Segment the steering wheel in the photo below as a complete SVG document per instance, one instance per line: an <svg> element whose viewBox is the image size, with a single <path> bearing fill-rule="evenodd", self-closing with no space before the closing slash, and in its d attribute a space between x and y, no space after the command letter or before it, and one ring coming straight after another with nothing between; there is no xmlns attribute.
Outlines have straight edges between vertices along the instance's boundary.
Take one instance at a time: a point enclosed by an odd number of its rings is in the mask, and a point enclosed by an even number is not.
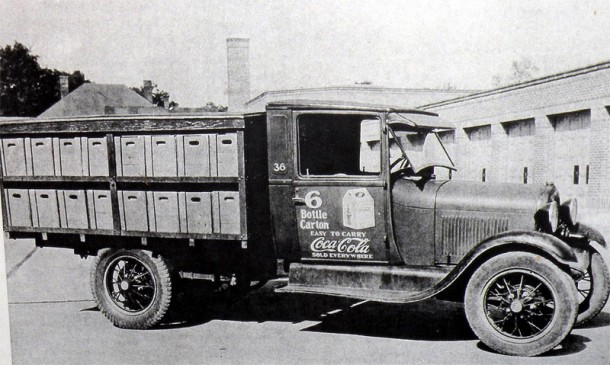
<svg viewBox="0 0 610 365"><path fill-rule="evenodd" d="M402 170L407 167L408 161L406 158L406 156L402 155L390 164L390 172L395 166L399 165L398 169L394 172Z"/></svg>

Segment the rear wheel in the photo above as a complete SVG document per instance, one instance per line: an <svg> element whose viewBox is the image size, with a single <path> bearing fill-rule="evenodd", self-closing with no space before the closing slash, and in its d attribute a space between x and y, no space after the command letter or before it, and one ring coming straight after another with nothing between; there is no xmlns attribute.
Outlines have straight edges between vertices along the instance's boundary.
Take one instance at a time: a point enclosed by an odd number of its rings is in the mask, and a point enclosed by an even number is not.
<svg viewBox="0 0 610 365"><path fill-rule="evenodd" d="M501 353L518 356L534 356L550 350L556 346L569 334L576 319L578 305L574 282L568 274L548 260L540 256L525 252L512 252L499 255L488 260L475 271L466 288L465 309L470 326L481 341L494 350Z"/></svg>
<svg viewBox="0 0 610 365"><path fill-rule="evenodd" d="M601 255L597 252L593 251L591 255L590 265L584 277L576 282L576 286L579 294L579 311L576 323L580 325L584 324L598 315L604 307L608 300L610 293L610 274L608 268Z"/></svg>
<svg viewBox="0 0 610 365"><path fill-rule="evenodd" d="M159 323L166 314L172 299L172 280L166 260L162 256L154 257L145 251L139 250L112 249L103 252L98 257L92 269L90 279L93 296L103 314L117 327L132 329L145 329L150 328Z"/></svg>

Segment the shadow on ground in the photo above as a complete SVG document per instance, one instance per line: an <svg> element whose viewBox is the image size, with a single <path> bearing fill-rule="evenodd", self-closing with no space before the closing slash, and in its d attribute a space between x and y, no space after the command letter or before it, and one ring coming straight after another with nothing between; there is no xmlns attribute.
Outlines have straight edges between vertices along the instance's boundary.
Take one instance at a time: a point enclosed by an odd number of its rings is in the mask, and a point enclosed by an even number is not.
<svg viewBox="0 0 610 365"><path fill-rule="evenodd" d="M299 323L305 321L317 322L302 330L317 332L351 334L378 337L435 341L460 340L471 340L476 338L470 329L460 304L433 300L410 304L400 305L361 301L327 296L298 294L282 294L274 293L273 288L281 284L272 282L244 297L233 296L228 293L211 293L211 288L204 283L192 282L181 290L172 311L165 322L157 328L162 329L196 326L214 320L266 322L270 321Z"/></svg>
<svg viewBox="0 0 610 365"><path fill-rule="evenodd" d="M431 341L454 341L477 340L470 328L461 304L433 299L411 304L389 304L317 295L275 293L273 289L284 284L280 281L272 281L264 286L243 296L234 295L229 291L216 291L208 282L198 281L186 281L178 290L171 310L164 321L156 330L165 330L196 326L215 320L251 322L287 322L291 323L312 322L309 326L302 328L303 331L355 335L386 338ZM583 351L590 339L584 336L572 334L565 339L561 345L541 356L550 357L565 356ZM610 326L610 314L603 312L581 328L596 328ZM480 342L476 345L483 351L495 352ZM81 311L96 311L98 307L90 307Z"/></svg>

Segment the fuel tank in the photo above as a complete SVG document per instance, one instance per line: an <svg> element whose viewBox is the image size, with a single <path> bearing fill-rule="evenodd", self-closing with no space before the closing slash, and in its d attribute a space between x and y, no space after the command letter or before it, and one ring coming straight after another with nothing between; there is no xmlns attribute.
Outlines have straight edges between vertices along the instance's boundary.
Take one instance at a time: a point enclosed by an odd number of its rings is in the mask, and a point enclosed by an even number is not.
<svg viewBox="0 0 610 365"><path fill-rule="evenodd" d="M531 230L535 228L534 215L541 200L547 201L550 191L544 186L518 184L490 183L451 180L447 181L430 180L426 182L401 179L395 182L392 188L393 220L397 246L405 263L416 265L450 264L457 263L475 244L488 237L508 230Z"/></svg>

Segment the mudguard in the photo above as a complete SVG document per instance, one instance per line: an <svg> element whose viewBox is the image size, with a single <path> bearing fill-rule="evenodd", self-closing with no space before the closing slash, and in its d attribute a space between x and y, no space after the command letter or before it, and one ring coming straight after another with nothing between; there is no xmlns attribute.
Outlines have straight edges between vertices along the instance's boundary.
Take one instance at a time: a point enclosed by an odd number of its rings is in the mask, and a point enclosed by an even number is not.
<svg viewBox="0 0 610 365"><path fill-rule="evenodd" d="M578 223L577 228L577 233L581 234L588 238L590 241L594 241L598 243L601 247L607 248L607 244L602 234L597 230L587 225L580 223Z"/></svg>
<svg viewBox="0 0 610 365"><path fill-rule="evenodd" d="M480 258L487 259L489 255L495 255L500 253L518 250L520 246L525 251L536 252L540 252L545 254L558 264L570 269L574 273L585 273L589 264L588 256L584 250L579 250L571 247L565 242L551 235L535 231L509 231L487 238L472 249L444 279L436 286L437 290L442 291L450 286Z"/></svg>
<svg viewBox="0 0 610 365"><path fill-rule="evenodd" d="M532 248L540 250L546 253L559 263L571 267L578 264L578 259L574 250L565 242L551 235L535 231L508 231L488 238L483 241L473 248L463 259L458 267L463 263L467 265L474 260L490 250L504 246L511 245L511 246L518 245Z"/></svg>

